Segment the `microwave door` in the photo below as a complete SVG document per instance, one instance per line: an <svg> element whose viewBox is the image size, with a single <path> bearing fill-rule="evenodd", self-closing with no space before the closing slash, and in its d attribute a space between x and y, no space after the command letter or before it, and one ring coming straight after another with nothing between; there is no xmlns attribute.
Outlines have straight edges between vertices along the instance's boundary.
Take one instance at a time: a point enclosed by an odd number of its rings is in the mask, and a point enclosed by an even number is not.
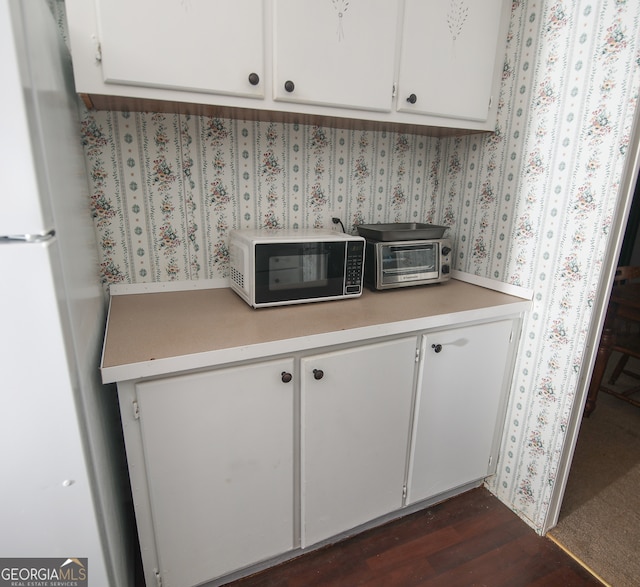
<svg viewBox="0 0 640 587"><path fill-rule="evenodd" d="M256 302L261 304L333 297L341 295L343 291L344 253L344 242L317 242L315 243L269 243L256 245Z"/></svg>
<svg viewBox="0 0 640 587"><path fill-rule="evenodd" d="M274 255L269 258L268 278L269 282L269 289L273 291L302 288L307 289L326 286L328 279L328 253L323 252L282 255Z"/></svg>

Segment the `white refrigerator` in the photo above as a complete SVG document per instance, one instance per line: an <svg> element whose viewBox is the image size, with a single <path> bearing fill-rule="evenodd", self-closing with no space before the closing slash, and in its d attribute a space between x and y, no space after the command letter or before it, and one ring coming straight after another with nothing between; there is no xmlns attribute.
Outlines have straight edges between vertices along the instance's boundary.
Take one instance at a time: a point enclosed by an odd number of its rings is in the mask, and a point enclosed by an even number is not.
<svg viewBox="0 0 640 587"><path fill-rule="evenodd" d="M133 555L121 440L114 390L100 385L99 361L105 314L105 300L99 278L96 240L91 218L88 185L81 144L77 97L73 86L70 59L47 0L0 0L0 78L2 82L0 124L0 559L45 557L87 558L90 587L128 587L133 584Z"/></svg>

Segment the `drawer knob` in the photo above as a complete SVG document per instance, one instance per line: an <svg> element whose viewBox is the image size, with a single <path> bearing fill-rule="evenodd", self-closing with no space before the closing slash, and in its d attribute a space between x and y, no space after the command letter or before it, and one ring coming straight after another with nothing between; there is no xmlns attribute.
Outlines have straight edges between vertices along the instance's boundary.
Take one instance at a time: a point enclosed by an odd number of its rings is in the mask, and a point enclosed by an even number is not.
<svg viewBox="0 0 640 587"><path fill-rule="evenodd" d="M281 378L283 383L288 383L292 381L292 374L288 372L284 371L281 374Z"/></svg>
<svg viewBox="0 0 640 587"><path fill-rule="evenodd" d="M442 345L440 344L432 344L432 347L435 353L440 353L442 350Z"/></svg>
<svg viewBox="0 0 640 587"><path fill-rule="evenodd" d="M324 374L324 373L322 370L318 369L314 369L313 372L314 379L319 380L323 378Z"/></svg>
<svg viewBox="0 0 640 587"><path fill-rule="evenodd" d="M256 73L251 73L248 78L249 83L254 86L258 85L260 81L259 75Z"/></svg>
<svg viewBox="0 0 640 587"><path fill-rule="evenodd" d="M415 104L417 101L417 97L414 93L410 94L408 98L407 97L407 102L411 104Z"/></svg>
<svg viewBox="0 0 640 587"><path fill-rule="evenodd" d="M293 92L295 88L295 84L291 81L289 80L285 82L284 86L285 90L289 93Z"/></svg>

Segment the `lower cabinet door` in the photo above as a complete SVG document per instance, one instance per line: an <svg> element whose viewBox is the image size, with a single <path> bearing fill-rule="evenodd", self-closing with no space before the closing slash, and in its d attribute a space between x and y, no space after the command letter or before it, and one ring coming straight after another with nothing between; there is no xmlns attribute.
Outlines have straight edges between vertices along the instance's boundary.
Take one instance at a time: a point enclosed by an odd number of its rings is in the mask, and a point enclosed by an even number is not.
<svg viewBox="0 0 640 587"><path fill-rule="evenodd" d="M314 544L402 507L411 418L417 337L403 339L307 357L301 360L301 458L302 476L301 489L302 547Z"/></svg>
<svg viewBox="0 0 640 587"><path fill-rule="evenodd" d="M160 575L163 587L191 586L292 549L294 545L294 430L294 384L285 374L293 374L293 358L136 384L139 416Z"/></svg>
<svg viewBox="0 0 640 587"><path fill-rule="evenodd" d="M422 362L417 397L407 503L413 503L479 480L491 473L495 468L504 414L504 408L511 362L511 349L516 343L516 320L502 320L495 322L459 328L424 335L422 339Z"/></svg>

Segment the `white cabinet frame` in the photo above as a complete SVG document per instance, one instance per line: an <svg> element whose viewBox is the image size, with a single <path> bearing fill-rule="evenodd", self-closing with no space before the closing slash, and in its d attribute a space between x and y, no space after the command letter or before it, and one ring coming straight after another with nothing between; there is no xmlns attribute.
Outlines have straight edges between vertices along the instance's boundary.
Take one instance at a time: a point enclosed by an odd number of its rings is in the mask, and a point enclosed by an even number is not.
<svg viewBox="0 0 640 587"><path fill-rule="evenodd" d="M188 371L173 378L177 380L192 373L196 376L247 368L253 369L262 365L281 364L292 371L293 380L285 385L292 385L293 425L294 481L291 507L293 511L292 549L285 548L271 559L263 561L247 561L247 565L217 578L211 577L215 584L220 584L289 558L394 518L426 507L482 483L484 478L495 471L498 446L504 423L504 416L522 321L521 313L496 318L452 324L450 328L434 328L430 330L409 331L401 335L309 350L285 356L265 356L259 359L220 366L211 370ZM404 473L404 484L409 493L399 497L392 512L387 506L377 509L369 520L360 518L341 527L335 526L337 534L332 536L320 524L318 533L305 538L303 525L305 516L302 484L305 476L305 461L309 454L304 447L304 394L308 393L312 368L324 358L344 356L368 349L384 349L386 344L411 356L401 359L409 371L400 383L412 387L402 395L409 413L405 432L395 426L395 446L405 445L393 450L399 461L393 468ZM504 370L495 376L503 381L497 399L495 419L490 422L491 453L495 458L480 475L462 473L458 483L440 486L433 492L422 495L411 494L411 485L417 475L426 473L416 462L417 449L416 443L420 442L420 402L429 378L429 362L424 356L433 340L442 340L446 344L454 344L464 330L480 325L490 328L496 323L501 330L507 328L513 333L503 361ZM159 377L118 382L118 392L139 537L147 584L154 584L161 572L151 493L153 483L147 466L143 434L140 423L140 404L136 386L153 386L154 381L162 382L172 379L167 375ZM444 419L446 415L440 415L444 426L456 424ZM395 389L388 383L387 393L395 393ZM402 477L395 473L394 477L401 486ZM418 340L422 346L418 354ZM356 369L363 367L356 361Z"/></svg>
<svg viewBox="0 0 640 587"><path fill-rule="evenodd" d="M257 86L246 86L246 91L238 91L238 79L232 81L233 90L216 89L204 81L204 87L194 88L198 83L198 76L188 71L204 62L200 55L194 64L175 62L167 63L167 68L185 68L187 88L164 77L160 87L140 85L130 76L121 83L106 82L101 62L103 58L110 69L109 43L105 44L103 56L101 38L102 33L97 2L108 0L66 0L66 7L76 87L87 103L101 109L153 110L160 112L174 112L343 127L359 127L373 130L388 129L436 136L481 131L494 132L508 28L511 16L511 0L491 0L503 2L499 21L487 33L491 45L496 47L495 65L490 83L492 99L487 114L468 111L459 115L454 111L439 111L438 107L421 110L422 101L416 102L414 107L406 102L404 81L401 77L402 18L406 0L398 0L398 19L388 23L385 38L391 44L386 50L383 68L385 72L383 86L387 85L389 65L393 65L393 80L389 88L390 106L380 101L381 88L373 83L372 90L376 95L361 101L356 91L344 93L328 86L326 95L315 96L311 87L308 94L302 85L299 101L293 94L281 91L280 66L275 55L275 0L262 0L264 19L264 71ZM426 97L431 88L436 92L438 85L447 84L447 79L426 79L422 78L422 95ZM365 71L354 71L353 76L377 76L379 72L375 62ZM412 72L416 71L415 64L430 57L411 54ZM179 5L187 7L193 2L195 8L201 0L186 0ZM355 13L355 0L351 0L349 11ZM437 62L441 52L432 56ZM320 77L327 78L326 70Z"/></svg>

